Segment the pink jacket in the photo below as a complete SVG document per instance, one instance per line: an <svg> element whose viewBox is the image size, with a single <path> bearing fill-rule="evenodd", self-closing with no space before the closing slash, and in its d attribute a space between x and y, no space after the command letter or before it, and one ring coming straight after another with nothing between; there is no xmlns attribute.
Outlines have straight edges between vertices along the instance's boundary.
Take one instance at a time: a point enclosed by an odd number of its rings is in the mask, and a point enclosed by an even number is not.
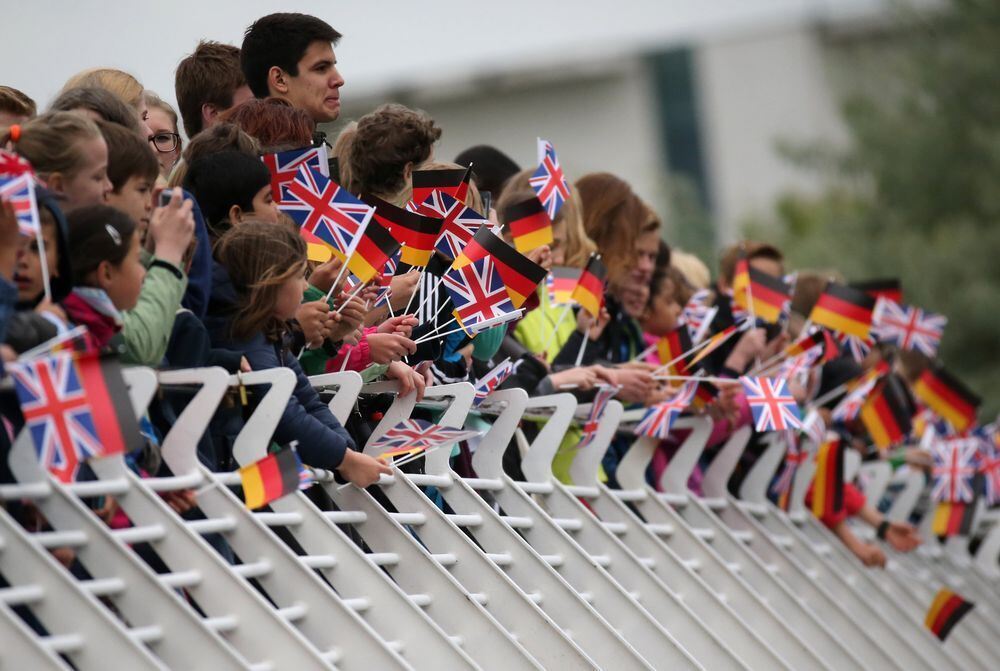
<svg viewBox="0 0 1000 671"><path fill-rule="evenodd" d="M344 370L362 371L372 363L370 348L367 339L368 334L377 333L377 327L371 327L363 329L363 334L357 345L353 346L343 345L335 356L326 362L326 372L337 372ZM345 356L347 360L346 368L344 366Z"/></svg>

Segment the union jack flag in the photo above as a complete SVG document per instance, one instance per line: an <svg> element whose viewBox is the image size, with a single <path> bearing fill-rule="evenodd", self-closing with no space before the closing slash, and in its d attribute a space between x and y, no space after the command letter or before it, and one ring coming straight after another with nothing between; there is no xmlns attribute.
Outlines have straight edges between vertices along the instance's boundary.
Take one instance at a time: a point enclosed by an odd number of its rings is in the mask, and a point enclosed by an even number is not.
<svg viewBox="0 0 1000 671"><path fill-rule="evenodd" d="M682 320L687 326L691 336L692 344L697 344L703 340L713 319L718 311L717 307L708 305L712 293L707 289L701 289L694 293L682 310Z"/></svg>
<svg viewBox="0 0 1000 671"><path fill-rule="evenodd" d="M316 170L303 165L294 179L284 186L285 199L278 208L289 215L301 227L333 247L335 252L345 258L350 256L373 215L374 208L359 200L343 188Z"/></svg>
<svg viewBox="0 0 1000 671"><path fill-rule="evenodd" d="M843 351L849 354L860 364L870 352L875 343L874 339L863 339L859 337L838 332L835 336L840 344Z"/></svg>
<svg viewBox="0 0 1000 671"><path fill-rule="evenodd" d="M322 145L318 147L309 147L264 155L262 159L271 174L272 196L275 202L281 205L285 199L286 186L296 178L301 168L305 166L318 171L324 176L329 178L329 165L326 146Z"/></svg>
<svg viewBox="0 0 1000 671"><path fill-rule="evenodd" d="M800 384L805 384L810 370L818 361L822 357L823 353L822 347L814 347L799 355L785 360L781 365L776 376L788 380L796 379L797 375Z"/></svg>
<svg viewBox="0 0 1000 671"><path fill-rule="evenodd" d="M477 407L499 386L507 379L514 369L513 364L508 357L478 381L475 390L475 395L473 406Z"/></svg>
<svg viewBox="0 0 1000 671"><path fill-rule="evenodd" d="M644 436L660 439L666 439L674 422L680 414L690 406L693 401L698 383L695 379L684 383L674 397L647 409L642 419L634 430L635 435Z"/></svg>
<svg viewBox="0 0 1000 671"><path fill-rule="evenodd" d="M992 506L1000 501L1000 447L996 424L991 424L983 427L979 431L980 435L979 458L979 472L983 474L984 480L984 493L987 505Z"/></svg>
<svg viewBox="0 0 1000 671"><path fill-rule="evenodd" d="M377 279L379 289L372 307L379 307L383 305L387 305L390 297L391 291L390 283L396 272L402 250L398 250L393 256L389 258Z"/></svg>
<svg viewBox="0 0 1000 671"><path fill-rule="evenodd" d="M73 481L82 462L93 457L101 456L104 452L82 379L72 352L57 352L47 357L8 365L26 424L32 436L40 463L64 483Z"/></svg>
<svg viewBox="0 0 1000 671"><path fill-rule="evenodd" d="M17 177L23 175L34 175L34 171L29 161L15 153L0 149L0 177L6 178Z"/></svg>
<svg viewBox="0 0 1000 671"><path fill-rule="evenodd" d="M945 316L925 311L919 307L902 305L881 296L876 306L873 318L874 333L880 341L894 344L905 350L916 350L931 358L936 356L942 335L948 320Z"/></svg>
<svg viewBox="0 0 1000 671"><path fill-rule="evenodd" d="M419 448L425 450L456 443L456 442L481 435L481 432L437 425L424 420L416 419L408 419L401 422L381 436L367 445L366 451L380 452L391 449L396 450Z"/></svg>
<svg viewBox="0 0 1000 671"><path fill-rule="evenodd" d="M936 442L932 449L933 462L932 471L933 484L931 494L933 500L939 502L946 501L955 503L960 502L971 503L974 498L973 481L976 471L979 440L974 438L957 438Z"/></svg>
<svg viewBox="0 0 1000 671"><path fill-rule="evenodd" d="M802 428L800 410L794 398L788 390L787 381L777 378L742 376L740 380L755 420L755 427L758 432L777 431Z"/></svg>
<svg viewBox="0 0 1000 671"><path fill-rule="evenodd" d="M569 187L553 146L549 141L539 139L539 166L530 178L529 183L535 191L538 198L545 208L550 220L554 221L570 193Z"/></svg>
<svg viewBox="0 0 1000 671"><path fill-rule="evenodd" d="M577 445L577 450L582 450L591 444L595 438L602 418L611 399L617 394L621 387L616 385L599 384L585 422L582 427L583 432L583 436Z"/></svg>
<svg viewBox="0 0 1000 671"><path fill-rule="evenodd" d="M479 228L490 224L488 220L477 212L445 193L435 189L424 202L417 207L417 212L426 216L441 218L444 221L434 248L453 260L457 258Z"/></svg>
<svg viewBox="0 0 1000 671"><path fill-rule="evenodd" d="M40 222L35 195L34 180L31 174L22 174L21 176L10 178L0 177L0 200L10 203L17 219L20 233L27 236L35 236L39 231Z"/></svg>
<svg viewBox="0 0 1000 671"><path fill-rule="evenodd" d="M853 382L848 384L848 392L832 411L831 416L833 421L840 422L850 422L856 418L869 394L884 374L888 372L888 367L876 367L863 374Z"/></svg>
<svg viewBox="0 0 1000 671"><path fill-rule="evenodd" d="M474 263L466 265L461 268L448 270L444 275L442 280L455 308L454 314L460 321L463 327L467 328L477 323L497 318L510 313L515 309L505 285L489 256Z"/></svg>
<svg viewBox="0 0 1000 671"><path fill-rule="evenodd" d="M734 323L739 324L745 322L749 317L749 312L737 304L734 299L733 291L730 289L726 289L723 293L730 298L730 311L734 321Z"/></svg>

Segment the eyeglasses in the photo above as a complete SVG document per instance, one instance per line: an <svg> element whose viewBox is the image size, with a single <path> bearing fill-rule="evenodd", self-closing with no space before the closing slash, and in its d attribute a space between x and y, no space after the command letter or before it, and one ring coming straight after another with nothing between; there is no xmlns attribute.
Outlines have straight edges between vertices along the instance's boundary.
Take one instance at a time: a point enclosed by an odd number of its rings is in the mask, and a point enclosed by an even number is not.
<svg viewBox="0 0 1000 671"><path fill-rule="evenodd" d="M161 132L149 136L148 140L152 143L157 151L161 153L170 153L176 150L180 141L180 134L171 132Z"/></svg>

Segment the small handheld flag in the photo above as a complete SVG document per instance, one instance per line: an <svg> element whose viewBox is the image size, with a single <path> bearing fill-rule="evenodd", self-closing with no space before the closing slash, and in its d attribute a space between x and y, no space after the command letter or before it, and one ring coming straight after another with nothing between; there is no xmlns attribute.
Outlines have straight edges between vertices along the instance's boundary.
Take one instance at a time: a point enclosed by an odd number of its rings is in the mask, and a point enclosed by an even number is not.
<svg viewBox="0 0 1000 671"><path fill-rule="evenodd" d="M539 283L547 276L547 271L541 266L533 262L506 243L487 227L483 226L476 233L452 264L452 269L457 270L470 263L489 257L506 286L510 298L515 308L521 307L529 297L535 293Z"/></svg>
<svg viewBox="0 0 1000 671"><path fill-rule="evenodd" d="M555 220L563 205L570 195L570 189L558 160L555 150L550 142L540 139L538 140L540 157L539 166L529 179L529 183L536 193L537 199L547 213L550 222Z"/></svg>
<svg viewBox="0 0 1000 671"><path fill-rule="evenodd" d="M896 303L902 303L903 301L901 282L898 278L882 278L850 283L850 287L860 290L875 299L883 298Z"/></svg>
<svg viewBox="0 0 1000 671"><path fill-rule="evenodd" d="M861 291L844 285L829 282L811 312L809 318L814 324L825 327L846 335L854 336L863 340L868 340L871 329L875 299Z"/></svg>
<svg viewBox="0 0 1000 671"><path fill-rule="evenodd" d="M917 398L935 413L947 421L958 431L966 431L975 421L977 409L981 400L956 378L940 367L926 369L912 388Z"/></svg>
<svg viewBox="0 0 1000 671"><path fill-rule="evenodd" d="M967 535L971 533L975 510L975 503L968 503L943 501L936 504L933 513L931 531L934 535L942 537L950 537L958 535Z"/></svg>
<svg viewBox="0 0 1000 671"><path fill-rule="evenodd" d="M441 219L442 223L434 248L450 259L457 258L478 230L483 227L489 227L490 223L485 217L463 203L440 191L433 191L426 200L418 204L417 212L424 215Z"/></svg>
<svg viewBox="0 0 1000 671"><path fill-rule="evenodd" d="M778 507L785 511L789 509L791 489L799 466L807 460L811 455L807 450L803 449L793 432L784 432L787 447L781 470L770 491L776 496Z"/></svg>
<svg viewBox="0 0 1000 671"><path fill-rule="evenodd" d="M844 456L843 447L840 439L835 433L829 432L816 453L817 468L814 476L811 508L817 519L840 513L844 507L843 491L844 485Z"/></svg>
<svg viewBox="0 0 1000 671"><path fill-rule="evenodd" d="M58 351L42 357L8 364L7 368L13 378L15 390L27 428L31 434L41 465L62 482L73 482L83 462L92 458L133 451L139 446L140 434L117 359L107 357L99 358L95 352Z"/></svg>
<svg viewBox="0 0 1000 671"><path fill-rule="evenodd" d="M475 388L475 398L472 406L477 407L498 387L502 384L513 371L514 366L509 357L495 367L478 381Z"/></svg>
<svg viewBox="0 0 1000 671"><path fill-rule="evenodd" d="M691 336L686 326L681 325L659 339L656 344L657 352L661 367L666 367L667 375L685 376L690 374L687 360L692 347Z"/></svg>
<svg viewBox="0 0 1000 671"><path fill-rule="evenodd" d="M34 175L34 171L29 161L17 154L0 148L0 178L12 178L24 175Z"/></svg>
<svg viewBox="0 0 1000 671"><path fill-rule="evenodd" d="M589 446L595 438L602 418L610 400L616 395L621 388L620 386L601 384L598 387L586 419L582 427L583 436L577 445L577 450L581 450Z"/></svg>
<svg viewBox="0 0 1000 671"><path fill-rule="evenodd" d="M674 397L647 409L642 419L634 431L635 435L646 436L659 439L666 439L673 424L680 414L692 404L698 383L695 379L685 383L678 391Z"/></svg>
<svg viewBox="0 0 1000 671"><path fill-rule="evenodd" d="M592 317L597 318L604 303L604 287L607 276L607 271L598 254L592 254L581 274L572 294L572 299L579 303Z"/></svg>
<svg viewBox="0 0 1000 671"><path fill-rule="evenodd" d="M905 440L911 431L911 419L916 409L902 379L894 374L889 374L877 384L863 404L859 413L860 418L873 442L879 450L885 450Z"/></svg>
<svg viewBox="0 0 1000 671"><path fill-rule="evenodd" d="M330 245L337 256L343 261L352 254L361 234L374 214L374 208L356 198L345 189L316 170L303 166L295 178L283 187L286 197L278 207L287 214L301 227Z"/></svg>
<svg viewBox="0 0 1000 671"><path fill-rule="evenodd" d="M418 419L408 419L401 422L373 441L366 446L366 451L380 454L392 450L410 450L414 448L419 448L424 451L451 444L474 437L480 436L483 432L442 426Z"/></svg>
<svg viewBox="0 0 1000 671"><path fill-rule="evenodd" d="M464 201L467 195L471 179L472 165L467 168L446 169L438 170L414 170L411 177L412 189L412 202L418 204L422 203L436 190L448 195L458 201Z"/></svg>
<svg viewBox="0 0 1000 671"><path fill-rule="evenodd" d="M925 625L935 636L944 641L960 620L974 608L974 604L966 600L956 593L946 588L942 588L936 595L930 606L925 618Z"/></svg>
<svg viewBox="0 0 1000 671"><path fill-rule="evenodd" d="M31 236L37 235L40 229L40 219L35 195L34 180L31 174L22 174L21 176L9 178L0 177L0 200L10 203L17 219L19 230L22 235Z"/></svg>
<svg viewBox="0 0 1000 671"><path fill-rule="evenodd" d="M508 206L500 214L501 220L507 224L517 250L522 253L527 253L541 246L551 244L553 240L552 222L538 198L531 198Z"/></svg>
<svg viewBox="0 0 1000 671"><path fill-rule="evenodd" d="M785 380L777 378L742 376L740 380L755 421L755 427L758 432L779 431L801 428L801 414L795 399L789 391Z"/></svg>
<svg viewBox="0 0 1000 671"><path fill-rule="evenodd" d="M348 260L347 267L362 283L367 283L379 275L391 257L400 250L400 245L390 232L377 222L370 222L359 236L353 252Z"/></svg>
<svg viewBox="0 0 1000 671"><path fill-rule="evenodd" d="M447 292L455 308L454 313L465 330L478 323L499 317L514 311L515 307L510 298L508 290L491 257L482 259L458 269L449 269L442 278Z"/></svg>
<svg viewBox="0 0 1000 671"><path fill-rule="evenodd" d="M550 304L554 306L571 306L575 304L572 295L582 271L579 269L561 266L556 266L551 268L546 280L549 299Z"/></svg>
<svg viewBox="0 0 1000 671"><path fill-rule="evenodd" d="M873 320L874 333L879 341L893 344L904 350L915 350L930 358L935 357L948 319L943 315L927 312L918 307L902 305L881 297L876 305Z"/></svg>
<svg viewBox="0 0 1000 671"><path fill-rule="evenodd" d="M311 484L311 477L305 477L303 473L305 470L295 449L287 447L239 469L244 495L244 500L248 509L255 510Z"/></svg>
<svg viewBox="0 0 1000 671"><path fill-rule="evenodd" d="M360 199L375 208L374 218L394 235L393 236L402 245L401 262L411 266L426 266L433 252L444 221L436 216L427 216L398 207L375 196L363 194Z"/></svg>
<svg viewBox="0 0 1000 671"><path fill-rule="evenodd" d="M782 315L786 313L791 299L791 288L780 278L759 270L747 264L746 269L746 291L736 291L734 281L734 301L736 305L754 314L757 318L769 323L777 323Z"/></svg>
<svg viewBox="0 0 1000 671"><path fill-rule="evenodd" d="M295 179L303 165L317 171L326 177L330 177L326 145L321 145L317 147L312 146L276 153L266 154L261 158L271 174L272 197L275 203L280 205L284 199L284 187Z"/></svg>
<svg viewBox="0 0 1000 671"><path fill-rule="evenodd" d="M977 470L978 440L974 438L956 438L952 439L936 441L931 449L933 460L931 498L935 501L963 502L968 503L974 500L974 492L973 481Z"/></svg>
<svg viewBox="0 0 1000 671"><path fill-rule="evenodd" d="M683 322L687 325L691 335L692 343L697 344L703 340L719 308L708 304L711 297L711 291L707 289L701 289L694 293L683 308L682 313Z"/></svg>

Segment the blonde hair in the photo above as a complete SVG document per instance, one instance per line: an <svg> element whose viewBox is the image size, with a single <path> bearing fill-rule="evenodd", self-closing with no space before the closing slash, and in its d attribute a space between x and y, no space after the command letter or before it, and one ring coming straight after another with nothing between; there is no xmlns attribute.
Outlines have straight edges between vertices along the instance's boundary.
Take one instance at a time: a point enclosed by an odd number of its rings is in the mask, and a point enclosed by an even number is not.
<svg viewBox="0 0 1000 671"><path fill-rule="evenodd" d="M706 289L710 287L711 283L711 275L708 266L704 263L695 255L678 249L673 249L671 255L671 266L677 268L692 287L696 289Z"/></svg>
<svg viewBox="0 0 1000 671"><path fill-rule="evenodd" d="M65 84L62 91L78 87L94 87L106 90L114 94L136 110L140 109L143 98L144 90L142 84L133 76L121 70L110 68L92 68L73 75Z"/></svg>
<svg viewBox="0 0 1000 671"><path fill-rule="evenodd" d="M179 132L178 119L178 115L171 105L160 98L156 93L147 90L143 94L148 107L158 109L164 112L171 120L173 127L173 132Z"/></svg>
<svg viewBox="0 0 1000 671"><path fill-rule="evenodd" d="M88 140L104 139L96 123L84 115L70 112L50 112L37 117L21 125L19 138L13 143L15 151L29 161L34 169L43 180L53 173L59 173L68 177L75 175L87 162L80 144ZM0 130L0 146L6 145L11 139L9 128Z"/></svg>
<svg viewBox="0 0 1000 671"><path fill-rule="evenodd" d="M332 154L337 160L339 175L339 184L350 192L357 195L353 181L353 174L350 157L358 126L357 122L353 121L343 128L336 138L332 148Z"/></svg>

